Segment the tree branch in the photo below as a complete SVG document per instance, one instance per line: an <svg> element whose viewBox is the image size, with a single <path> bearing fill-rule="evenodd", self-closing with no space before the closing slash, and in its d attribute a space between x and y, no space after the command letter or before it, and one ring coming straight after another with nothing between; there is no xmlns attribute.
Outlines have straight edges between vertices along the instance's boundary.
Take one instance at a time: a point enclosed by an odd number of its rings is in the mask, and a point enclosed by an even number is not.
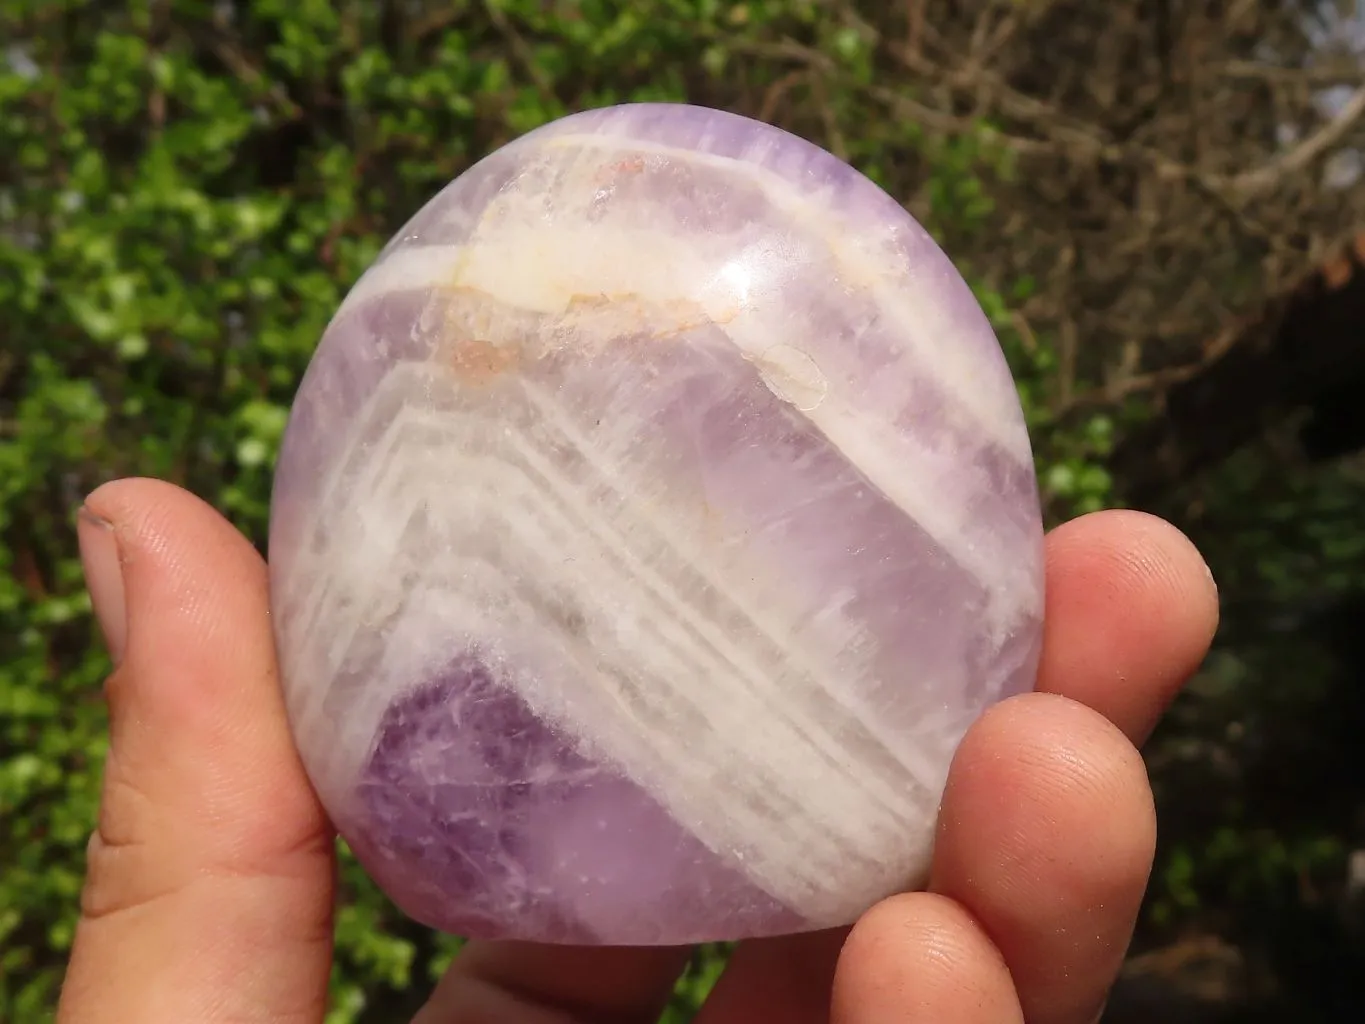
<svg viewBox="0 0 1365 1024"><path fill-rule="evenodd" d="M1325 88L1335 85L1347 85L1365 82L1365 66L1358 63L1345 63L1297 68L1287 67L1246 60L1230 60L1219 65L1214 73L1228 79L1262 81L1274 84Z"/></svg>
<svg viewBox="0 0 1365 1024"><path fill-rule="evenodd" d="M1354 92L1334 117L1291 149L1257 169L1237 175L1229 180L1235 190L1248 193L1262 191L1277 184L1285 177L1301 170L1339 142L1345 135L1365 114L1365 86Z"/></svg>

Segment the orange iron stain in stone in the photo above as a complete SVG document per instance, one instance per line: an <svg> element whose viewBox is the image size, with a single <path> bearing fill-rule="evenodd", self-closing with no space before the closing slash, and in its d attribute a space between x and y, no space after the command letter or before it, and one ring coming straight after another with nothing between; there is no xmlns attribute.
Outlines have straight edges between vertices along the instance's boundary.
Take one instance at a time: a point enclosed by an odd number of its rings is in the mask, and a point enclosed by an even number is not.
<svg viewBox="0 0 1365 1024"><path fill-rule="evenodd" d="M449 354L450 364L464 384L483 385L517 368L520 363L520 355L515 346L498 343L479 338L462 339L453 345Z"/></svg>

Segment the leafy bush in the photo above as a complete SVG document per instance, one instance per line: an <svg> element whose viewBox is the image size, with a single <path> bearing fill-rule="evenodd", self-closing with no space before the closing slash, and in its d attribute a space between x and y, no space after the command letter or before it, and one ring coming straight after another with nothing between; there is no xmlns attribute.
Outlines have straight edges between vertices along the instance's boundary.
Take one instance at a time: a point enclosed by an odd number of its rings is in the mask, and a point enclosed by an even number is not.
<svg viewBox="0 0 1365 1024"><path fill-rule="evenodd" d="M0 1020L48 1020L69 944L106 741L100 682L105 670L75 552L71 516L85 493L107 478L137 473L175 480L207 498L259 543L265 532L270 471L294 387L331 313L390 233L437 189L485 152L537 124L575 109L628 100L684 98L776 119L840 152L924 215L933 231L964 238L991 212L989 180L1012 172L1006 154L992 150L989 131L936 140L889 116L869 98L875 72L867 39L832 7L803 0L607 0L400 4L331 0L255 0L233 4L0 0L0 193L0 568L0 877ZM455 949L405 923L347 860L331 1020L336 1024L409 1003ZM1010 311L1029 283L978 281L978 291L1013 359L1041 450L1054 513L1099 506L1109 491L1100 462L1112 428L1102 416L1063 433L1038 402L1054 359L1046 342L1016 333ZM719 971L723 950L704 953L680 988L673 1019L685 1020ZM790 38L823 56L823 75L795 82L782 54Z"/></svg>

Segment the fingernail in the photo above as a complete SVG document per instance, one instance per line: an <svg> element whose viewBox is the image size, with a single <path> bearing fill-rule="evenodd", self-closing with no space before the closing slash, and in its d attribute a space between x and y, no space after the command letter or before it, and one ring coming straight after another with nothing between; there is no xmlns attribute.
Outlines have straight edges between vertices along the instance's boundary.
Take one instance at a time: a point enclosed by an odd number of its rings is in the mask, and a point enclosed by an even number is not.
<svg viewBox="0 0 1365 1024"><path fill-rule="evenodd" d="M81 560L94 611L101 628L106 646L115 665L121 662L125 649L127 629L126 602L122 570L117 540L112 523L82 506L77 515L77 532Z"/></svg>

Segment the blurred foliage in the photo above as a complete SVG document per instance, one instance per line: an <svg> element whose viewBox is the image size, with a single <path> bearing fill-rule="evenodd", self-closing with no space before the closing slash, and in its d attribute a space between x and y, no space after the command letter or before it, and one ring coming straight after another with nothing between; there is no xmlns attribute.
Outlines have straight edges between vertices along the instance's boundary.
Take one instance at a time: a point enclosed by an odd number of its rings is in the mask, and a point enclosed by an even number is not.
<svg viewBox="0 0 1365 1024"><path fill-rule="evenodd" d="M105 670L77 563L70 518L84 494L104 479L133 474L170 478L206 497L260 544L265 533L271 467L296 382L333 310L388 236L436 190L492 147L570 110L622 101L692 99L747 112L783 71L745 54L798 30L859 79L871 77L865 46L819 4L795 0L741 4L680 0L431 4L400 17L394 5L326 0L261 0L233 5L0 1L0 39L10 40L9 63L0 63L0 150L16 158L0 174L0 561L0 813L8 824L0 841L0 1020L41 1021L51 1007L72 931L85 842L93 821L105 740L100 680ZM331 1024L391 1010L425 989L455 948L406 924L346 857ZM866 122L853 92L828 97L848 158L885 183L900 153L923 147L934 228L966 233L992 210L978 172L1009 173L983 136L930 144L906 124ZM1047 481L1064 504L1091 508L1103 502L1109 484L1098 464L1109 430L1097 417L1087 433L1062 440ZM1028 287L1010 294L978 288L1028 388L1041 388L1051 360L1047 346L1014 332L1010 306ZM686 1020L716 976L724 952L704 952L681 984L671 1019ZM1048 426L1041 404L1031 410L1040 437Z"/></svg>
<svg viewBox="0 0 1365 1024"><path fill-rule="evenodd" d="M1265 446L1239 451L1218 468L1170 496L1163 511L1180 522L1208 559L1223 594L1223 623L1212 655L1146 749L1163 825L1158 864L1150 889L1143 941L1150 949L1197 931L1218 936L1239 960L1244 989L1235 995L1267 1015L1232 1020L1355 1021L1365 1003L1365 903L1359 851L1365 847L1365 758L1358 743L1365 730L1365 630L1365 537L1359 510L1365 506L1365 463L1359 455L1323 465L1309 464L1282 430Z"/></svg>
<svg viewBox="0 0 1365 1024"><path fill-rule="evenodd" d="M889 117L865 97L877 73L860 23L815 0L503 0L391 3L368 0L105 0L0 0L0 350L0 821L0 1021L49 1020L71 935L106 741L100 682L108 666L97 640L75 550L72 517L84 494L107 478L136 474L172 479L208 499L260 545L265 533L271 468L295 385L332 312L389 235L429 197L483 154L538 124L577 109L624 101L687 99L775 120L846 157L915 210L957 259L998 331L1014 369L1036 446L1050 520L1107 505L1114 489L1103 464L1128 413L1107 407L1057 420L1048 397L1058 358L1055 340L1033 334L1015 312L1034 290L1031 280L996 281L971 247L978 230L997 216L991 188L1018 172L987 122L944 137ZM345 857L330 1024L384 1019L416 1003L458 945L408 924ZM1282 863L1286 872L1325 852L1321 835L1269 855L1255 846L1259 833L1232 827L1164 861L1153 912L1168 924L1196 905L1210 871L1231 887L1249 865ZM669 1011L670 1024L688 1020L723 966L724 949L701 950ZM838 70L825 80L796 82L779 55L794 36Z"/></svg>

